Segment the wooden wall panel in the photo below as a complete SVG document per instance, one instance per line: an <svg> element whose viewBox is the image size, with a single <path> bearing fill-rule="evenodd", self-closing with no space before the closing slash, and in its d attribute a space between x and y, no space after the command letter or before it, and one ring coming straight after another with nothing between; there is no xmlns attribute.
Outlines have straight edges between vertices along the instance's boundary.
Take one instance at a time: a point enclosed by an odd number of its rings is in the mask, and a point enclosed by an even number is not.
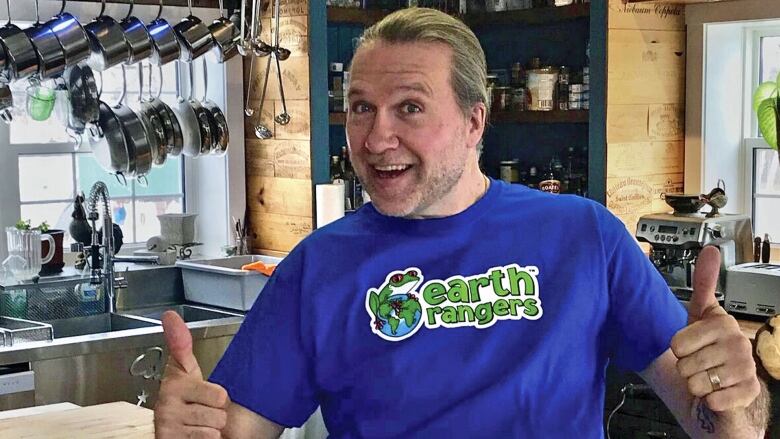
<svg viewBox="0 0 780 439"><path fill-rule="evenodd" d="M685 54L686 42L684 6L649 3L623 5L622 0L609 0L607 99L607 207L620 218L633 234L640 215L670 210L663 200L663 193L681 193L683 188L684 158Z"/></svg>
<svg viewBox="0 0 780 439"><path fill-rule="evenodd" d="M280 45L291 50L291 58L281 62L281 73L284 83L284 90L291 121L289 125L283 126L275 123L274 116L282 112L281 95L279 90L276 63L272 58L268 72L268 86L261 115L259 110L268 58L256 58L250 75L250 59L244 61L245 84L251 84L251 91L245 90L248 95L250 108L255 109L255 115L245 118L246 148L247 204L253 237L252 246L254 252L288 252L312 231L313 221L310 115L308 15L309 11L309 0L281 0ZM272 45L271 32L273 28L268 2L264 2L261 37ZM273 132L273 139L262 140L255 137L255 126L261 123Z"/></svg>

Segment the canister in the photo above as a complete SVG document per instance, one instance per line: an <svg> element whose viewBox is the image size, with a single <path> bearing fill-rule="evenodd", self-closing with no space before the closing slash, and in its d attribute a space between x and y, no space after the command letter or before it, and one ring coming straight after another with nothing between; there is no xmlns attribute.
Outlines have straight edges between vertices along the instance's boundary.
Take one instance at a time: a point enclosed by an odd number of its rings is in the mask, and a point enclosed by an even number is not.
<svg viewBox="0 0 780 439"><path fill-rule="evenodd" d="M519 168L519 159L514 159L512 160L506 160L500 162L500 179L508 183L517 183L520 181Z"/></svg>
<svg viewBox="0 0 780 439"><path fill-rule="evenodd" d="M555 106L555 92L558 76L558 69L549 66L538 69L528 70L527 90L530 95L529 111L552 111Z"/></svg>

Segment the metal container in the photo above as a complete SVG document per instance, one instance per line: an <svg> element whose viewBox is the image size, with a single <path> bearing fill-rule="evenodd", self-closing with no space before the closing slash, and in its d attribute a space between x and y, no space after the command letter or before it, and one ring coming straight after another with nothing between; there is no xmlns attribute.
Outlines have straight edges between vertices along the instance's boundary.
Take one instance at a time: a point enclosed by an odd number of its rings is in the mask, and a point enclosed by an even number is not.
<svg viewBox="0 0 780 439"><path fill-rule="evenodd" d="M519 160L515 159L513 160L500 161L500 179L508 183L520 183Z"/></svg>
<svg viewBox="0 0 780 439"><path fill-rule="evenodd" d="M552 111L555 106L555 91L558 78L558 69L549 66L538 69L528 70L527 88L530 95L529 111Z"/></svg>
<svg viewBox="0 0 780 439"><path fill-rule="evenodd" d="M88 61L88 65L95 71L101 72L130 59L130 48L125 38L124 33L120 25L112 18L108 16L100 16L85 26L86 31L89 39L91 51L91 55Z"/></svg>
<svg viewBox="0 0 780 439"><path fill-rule="evenodd" d="M39 341L49 341L53 340L53 330L51 325L44 323L21 319L8 317L0 317L0 347L8 347L20 343Z"/></svg>
<svg viewBox="0 0 780 439"><path fill-rule="evenodd" d="M195 261L177 261L176 266L182 269L185 298L189 301L232 309L248 311L258 297L269 278L263 274L255 271L242 270L241 266L254 262L261 261L266 264L278 264L283 258L259 255L247 255L227 258Z"/></svg>
<svg viewBox="0 0 780 439"><path fill-rule="evenodd" d="M86 32L82 26L74 16L66 12L62 12L50 20L45 23L52 30L62 46L65 56L67 66L74 66L80 62L90 57L90 45Z"/></svg>

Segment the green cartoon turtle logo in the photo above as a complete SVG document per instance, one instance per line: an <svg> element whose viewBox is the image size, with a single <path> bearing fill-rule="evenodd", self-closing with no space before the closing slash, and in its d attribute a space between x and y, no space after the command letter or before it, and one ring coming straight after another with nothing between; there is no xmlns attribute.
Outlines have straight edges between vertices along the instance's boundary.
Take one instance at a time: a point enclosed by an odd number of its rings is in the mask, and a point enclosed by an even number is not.
<svg viewBox="0 0 780 439"><path fill-rule="evenodd" d="M408 337L414 334L420 325L422 314L422 307L417 296L413 294L415 287L424 279L418 268L411 267L405 270L393 272L388 275L386 281L379 290L371 289L367 297L366 307L372 317L371 326L373 332L386 340L397 341Z"/></svg>

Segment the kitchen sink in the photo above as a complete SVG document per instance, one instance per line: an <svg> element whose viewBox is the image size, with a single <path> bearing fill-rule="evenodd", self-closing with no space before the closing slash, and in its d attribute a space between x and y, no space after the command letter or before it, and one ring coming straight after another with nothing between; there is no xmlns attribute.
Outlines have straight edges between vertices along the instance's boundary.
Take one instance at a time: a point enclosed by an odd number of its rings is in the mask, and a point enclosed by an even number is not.
<svg viewBox="0 0 780 439"><path fill-rule="evenodd" d="M138 316L149 319L161 321L162 315L165 311L171 310L176 312L182 317L185 322L193 322L236 317L243 317L242 315L225 311L184 304L173 305L143 308L121 311L124 314L132 316Z"/></svg>
<svg viewBox="0 0 780 439"><path fill-rule="evenodd" d="M53 326L54 338L59 338L92 334L159 326L158 322L153 321L131 316L114 313L103 313L95 315L46 321Z"/></svg>

